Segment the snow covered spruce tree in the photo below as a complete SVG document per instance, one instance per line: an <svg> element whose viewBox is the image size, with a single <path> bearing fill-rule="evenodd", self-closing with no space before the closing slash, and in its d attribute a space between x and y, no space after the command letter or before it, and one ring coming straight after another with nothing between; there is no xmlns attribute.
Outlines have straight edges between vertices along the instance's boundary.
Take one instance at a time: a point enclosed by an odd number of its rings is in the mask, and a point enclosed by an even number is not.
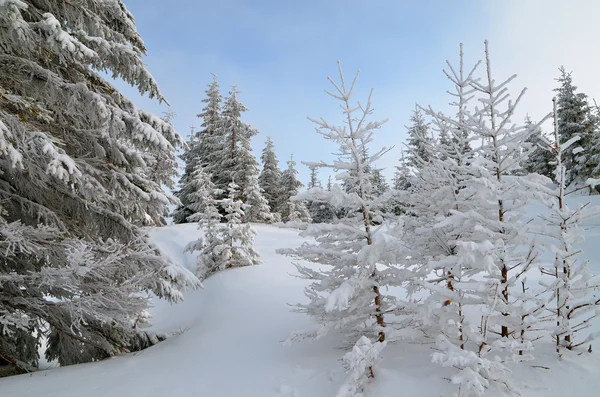
<svg viewBox="0 0 600 397"><path fill-rule="evenodd" d="M284 222L309 222L311 221L309 212L305 200L293 200L292 197L296 196L303 185L297 178L298 171L296 169L296 163L293 158L293 153L287 162L288 168L283 171L281 180L282 192L281 194L277 212L281 214L281 220Z"/></svg>
<svg viewBox="0 0 600 397"><path fill-rule="evenodd" d="M261 172L258 178L259 187L263 190L263 195L267 201L271 211L276 218L276 221L279 221L281 216L276 210L281 198L282 190L281 181L282 175L274 149L274 145L270 136L267 140L261 156L262 165L263 165Z"/></svg>
<svg viewBox="0 0 600 397"><path fill-rule="evenodd" d="M537 129L528 137L527 141L532 147L532 152L524 161L522 165L525 173L536 173L552 179L554 174L555 167L554 163L555 159L552 150L551 145L548 139L543 133L541 129ZM534 123L527 117L526 122L529 125Z"/></svg>
<svg viewBox="0 0 600 397"><path fill-rule="evenodd" d="M493 384L514 388L510 380L507 362L521 361L530 357L532 334L544 306L526 282L527 273L537 261L537 251L528 234L528 229L522 221L523 207L548 180L540 175L511 176L531 151L526 141L538 125L515 126L510 121L523 93L513 102L508 102L507 86L514 76L497 85L492 77L486 41L486 75L481 80L474 77L477 65L468 74L464 73L462 45L459 70L455 70L449 62L446 74L455 86L453 104L458 109L455 117L449 117L428 108L427 113L441 138L428 155L427 167L422 166L414 179L413 194L410 199L416 217L407 220L407 243L415 249L413 260L422 264L425 277L417 284L431 290L431 296L424 301L422 318L427 332L436 336L437 352L433 354L434 362L457 369L457 373L451 376L451 382L458 385L460 395L482 394ZM483 146L471 150L470 140L481 140ZM482 312L481 318L475 321L465 313ZM480 105L473 108L468 104L471 98L479 100Z"/></svg>
<svg viewBox="0 0 600 397"><path fill-rule="evenodd" d="M220 122L220 118L222 95L221 97L217 76L213 74L213 81L208 87L206 91L206 98L201 101L207 104L197 116L202 119L202 129L198 131L191 130L186 149L181 157L185 164L184 171L179 182L179 190L174 193L181 203L173 214L173 223L185 223L192 213L188 206L190 201L188 196L193 193L193 187L194 181L192 176L196 171L198 165L205 166L210 173L211 171L210 167L216 162L213 156L214 150L220 147L221 140L217 130Z"/></svg>
<svg viewBox="0 0 600 397"><path fill-rule="evenodd" d="M471 300L465 281L482 271L482 267L472 268L466 266L459 254L458 239L466 239L472 233L459 222L446 222L452 213L465 212L473 208L469 194L463 194L470 174L467 166L474 153L460 148L470 148L468 135L465 131L470 113L467 107L469 100L473 98L474 89L469 87L477 68L478 63L466 74L464 68L462 44L458 70L447 61L449 69L443 71L454 86L449 93L453 98L451 104L456 110L456 115L448 116L429 107L424 113L431 118L433 130L440 136L446 136L445 140L420 140L418 151L411 147L415 175L412 179L410 194L403 196L413 216L406 218L404 231L406 244L411 248L409 254L412 264L418 266L423 280L415 286L429 290L430 296L423 301L423 324L427 329L426 333L444 341L444 346L438 346L442 355L448 353L448 348L469 349L477 351L478 345L465 345L468 340L477 339L470 330L477 327L465 320L465 306ZM463 288L458 287L462 282Z"/></svg>
<svg viewBox="0 0 600 397"><path fill-rule="evenodd" d="M137 330L136 320L149 306L148 291L174 302L181 298L180 288L199 285L198 280L186 270L162 259L139 226L151 219L157 225L172 200L162 191L161 184L171 187L176 164L174 151L184 143L170 124L153 115L138 109L97 72L107 72L137 87L141 93L165 101L142 61L145 49L132 17L121 1L102 2L0 1L0 199L2 206L0 217L0 244L4 259L0 271L0 362L8 362L24 371L35 369L38 361L37 347L47 338L46 358L64 365L101 359L118 353L150 344L157 340Z"/></svg>
<svg viewBox="0 0 600 397"><path fill-rule="evenodd" d="M208 170L213 176L216 187L224 192L228 191L230 181L235 181L239 185L238 193L241 199L245 201L244 194L252 178L258 178L258 162L251 152L251 138L259 132L241 120L242 114L248 110L238 99L239 90L235 86L230 89L229 95L226 99L217 131L219 137L219 146L212 148L212 154L213 160L210 164Z"/></svg>
<svg viewBox="0 0 600 397"><path fill-rule="evenodd" d="M201 251L198 259L197 274L203 280L216 272L230 268L257 265L261 263L258 252L254 249L253 242L256 233L249 224L243 222L248 206L239 199L239 186L232 182L228 186L227 197L217 201L209 201L204 213L196 216L200 226L204 231L204 238L191 243L186 248L186 252ZM220 191L213 189L214 184L204 184L203 195L211 197L210 193L220 195ZM219 204L225 214L226 223L219 223L220 215L214 204Z"/></svg>
<svg viewBox="0 0 600 397"><path fill-rule="evenodd" d="M494 360L480 355L481 332L478 319L465 316L469 312L480 310L487 302L482 291L487 291L485 262L481 261L468 261L474 255L466 249L470 247L467 242L475 238L472 224L467 224L457 217L477 210L478 204L469 188L471 174L470 163L475 155L471 149L468 127L472 115L468 106L476 91L471 87L478 64L465 71L461 44L458 69L447 61L448 69L443 71L454 86L449 92L456 113L449 116L429 108L423 112L431 118L432 129L442 138L435 141L423 142L421 153L414 153L415 174L412 180L411 192L405 198L413 216L405 218L405 242L411 249L408 253L411 258L410 263L417 267L420 278L415 280L414 288L421 288L429 292L422 305L420 319L424 333L435 340L435 352L432 356L433 361L442 365L454 367L458 372L451 376L451 382L458 385L460 395L482 394L492 381L503 380L505 368Z"/></svg>
<svg viewBox="0 0 600 397"><path fill-rule="evenodd" d="M432 144L432 139L429 125L426 121L420 108L417 105L410 119L411 123L411 127L406 127L407 129L408 138L406 144L407 152L406 160L409 166L417 168L428 162L428 147Z"/></svg>
<svg viewBox="0 0 600 397"><path fill-rule="evenodd" d="M475 332L473 327L462 326L454 336L466 338L467 342L460 341L460 346L442 334L437 338L437 345L441 352L434 355L434 360L444 365L457 367L460 372L451 378L464 393L482 394L492 382L513 389L505 363L522 361L531 358L532 340L537 337L530 332L538 326L538 316L544 311L544 305L527 281L527 275L537 260L537 247L528 234L529 228L523 220L523 208L548 181L545 177L534 174L523 176L511 176L527 156L531 149L526 141L539 125L516 125L510 122L525 90L521 92L515 101L509 101L508 86L515 76L497 84L492 76L487 41L485 47L485 78L479 80L471 79L468 84L475 90L480 104L467 119L467 126L474 139L480 139L482 144L467 164L467 175L457 196L463 202L463 209L452 210L447 220L441 224L460 226L464 232L454 240L459 267L453 266L453 278L460 278L461 282L452 285L457 294L446 293L451 304L459 298L480 306L482 313L479 329Z"/></svg>
<svg viewBox="0 0 600 397"><path fill-rule="evenodd" d="M188 207L192 215L188 216L187 222L198 222L198 229L203 231L204 237L192 242L186 246L185 251L188 252L200 251L197 262L196 275L201 281L216 271L219 267L218 257L213 252L218 235L217 232L221 223L222 217L218 209L218 204L215 197L221 193L215 187L212 181L211 175L206 172L201 164L197 164L196 168L189 181L189 185L191 192L188 197Z"/></svg>
<svg viewBox="0 0 600 397"><path fill-rule="evenodd" d="M263 192L259 185L257 177L255 173L248 173L247 178L246 189L244 190L243 195L247 209L245 211L244 222L268 223L272 223L278 220L279 217L274 215L271 211L266 198L264 197Z"/></svg>
<svg viewBox="0 0 600 397"><path fill-rule="evenodd" d="M557 109L558 131L561 142L566 142L575 136L579 136L578 144L565 150L563 161L568 172L567 179L567 185L584 185L587 178L593 177L594 170L598 164L589 160L593 155L592 150L599 146L597 142L599 138L596 134L598 127L598 120L592 113L585 94L576 92L578 88L572 84L572 75L561 66L560 71L561 75L557 80L560 84L560 88L554 89L557 93Z"/></svg>
<svg viewBox="0 0 600 397"><path fill-rule="evenodd" d="M591 273L587 261L580 259L582 251L574 246L583 240L582 225L584 221L600 214L600 208L589 203L570 209L565 200L569 173L563 160L564 155L572 152L569 148L577 143L580 138L576 136L565 142L561 142L557 127L558 123L556 100L554 100L554 143L552 149L556 165L555 176L555 189L545 189L550 214L543 216L543 223L537 232L551 238L548 250L556 255L553 265L542 267L543 273L553 278L554 282L545 284L552 294L551 298L556 304L547 306L556 320L550 331L555 340L557 353L561 355L564 348L571 350L582 345L592 351L591 343L599 334L590 332L576 341L575 336L591 326L591 320L596 317L600 306L600 298L598 292L600 288L600 277Z"/></svg>
<svg viewBox="0 0 600 397"><path fill-rule="evenodd" d="M308 200L307 204L311 221L314 223L333 223L337 218L335 209L329 203L318 200ZM318 179L318 167L308 162L308 167L310 171L310 179L307 186L308 190L313 188L322 189L321 183ZM330 178L329 180L329 186L331 183Z"/></svg>
<svg viewBox="0 0 600 397"><path fill-rule="evenodd" d="M341 82L337 83L329 78L335 89L334 93L327 93L341 102L345 118L343 126L333 125L324 120L311 120L317 124L317 132L325 138L338 144L340 148L338 159L331 164L321 162L314 165L340 170L336 179L356 187L349 193L336 184L329 191L315 188L301 194L297 198L312 199L327 202L336 207L347 207L353 209L354 216L346 218L335 224L311 224L301 235L314 238L316 242L306 242L299 248L279 251L288 255L322 265L317 269L296 264L301 277L313 281L305 292L311 302L297 305L297 310L314 317L320 326L315 332L292 335L291 339L318 338L333 330L340 330L344 335L347 343L356 344L353 349L343 360L350 373L348 381L340 390L339 396L351 396L360 391L366 378L374 376L373 366L387 340L386 331L391 324L385 321L386 313L397 312L401 306L392 296L384 295L382 288L399 283L401 279L395 266L397 241L382 230L375 230L372 220L381 216L372 210L373 197L370 174L365 172L366 167L370 166L387 152L385 148L368 157L363 156L367 145L372 142L373 134L384 122L367 121L371 114L371 94L365 106L351 104L358 72L350 87L346 84L341 67L338 63Z"/></svg>

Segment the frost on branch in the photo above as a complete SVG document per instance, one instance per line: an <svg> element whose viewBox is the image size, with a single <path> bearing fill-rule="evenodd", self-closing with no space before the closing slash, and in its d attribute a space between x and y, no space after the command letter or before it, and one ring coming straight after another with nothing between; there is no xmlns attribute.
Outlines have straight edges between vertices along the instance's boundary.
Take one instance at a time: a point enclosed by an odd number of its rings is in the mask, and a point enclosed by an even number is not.
<svg viewBox="0 0 600 397"><path fill-rule="evenodd" d="M371 342L367 337L362 336L353 347L351 351L345 354L342 360L343 365L347 372L348 376L344 383L337 392L336 397L359 397L363 396L363 392L364 386L368 379L373 377L372 369L379 360L383 350L388 342Z"/></svg>

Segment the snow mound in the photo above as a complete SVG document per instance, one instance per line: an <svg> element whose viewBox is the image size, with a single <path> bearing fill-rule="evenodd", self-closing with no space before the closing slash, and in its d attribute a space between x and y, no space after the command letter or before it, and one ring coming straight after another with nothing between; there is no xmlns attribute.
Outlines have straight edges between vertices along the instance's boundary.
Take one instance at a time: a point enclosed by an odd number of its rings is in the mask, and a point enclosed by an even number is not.
<svg viewBox="0 0 600 397"><path fill-rule="evenodd" d="M295 269L289 258L276 254L276 249L297 247L304 241L296 230L264 225L254 225L257 232L256 247L263 260L263 265L229 270L218 273L205 281L203 290L186 292L184 303L173 305L158 300L150 311L153 331L172 335L166 341L143 351L99 362L52 369L35 373L0 379L1 395L63 397L143 396L282 397L329 397L335 395L348 377L341 362L344 352L338 349L341 341L334 333L316 341L295 343L285 346L280 345L293 331L313 328L312 320L303 315L291 312L289 304L305 301L303 292L306 282L293 276ZM449 396L456 392L455 387L443 379L454 373L431 362L432 346L406 342L388 345L377 368L377 378L367 384L365 396L382 397L402 394L413 397ZM523 365L514 373L515 381L521 388L523 397L593 396L600 387L600 357L597 353L563 358L561 362L554 356L552 343L548 342L547 349L536 352L537 360L531 366ZM201 235L194 223L150 229L151 237L162 253L191 270L195 268L195 255L183 252L183 247ZM600 229L590 224L585 244L587 258L598 258ZM502 395L499 390L491 390L486 396L496 397ZM592 269L599 272L598 260L594 260ZM549 369L535 367L540 362Z"/></svg>

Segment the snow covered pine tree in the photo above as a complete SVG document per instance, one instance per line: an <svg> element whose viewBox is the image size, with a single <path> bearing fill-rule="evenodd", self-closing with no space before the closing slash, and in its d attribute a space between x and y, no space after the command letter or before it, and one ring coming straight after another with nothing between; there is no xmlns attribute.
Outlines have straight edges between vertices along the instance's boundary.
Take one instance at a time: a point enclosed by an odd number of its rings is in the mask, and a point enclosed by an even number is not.
<svg viewBox="0 0 600 397"><path fill-rule="evenodd" d="M201 279L205 279L215 272L230 268L261 264L259 253L254 249L253 243L256 233L249 224L243 222L248 205L244 204L239 197L238 186L233 182L229 184L227 197L217 201L213 197L222 193L218 190L214 190L214 186L205 173L200 169L195 173L200 189L198 195L205 203L203 211L192 216L190 220L198 220L200 230L204 228L204 237L189 244L184 250L189 252L200 251L197 264L197 274ZM220 205L225 214L226 223L220 223L220 216L215 204Z"/></svg>
<svg viewBox="0 0 600 397"><path fill-rule="evenodd" d="M278 211L281 215L281 220L284 222L309 222L311 221L308 209L304 200L295 200L291 198L294 197L298 194L299 190L303 185L297 178L298 171L296 169L296 163L293 158L293 153L287 162L288 168L283 171L281 180L282 190L278 207Z"/></svg>
<svg viewBox="0 0 600 397"><path fill-rule="evenodd" d="M161 189L161 184L171 187L176 164L174 152L183 142L172 126L159 118L138 109L96 72L103 71L121 78L152 98L164 100L154 80L146 70L141 58L146 52L132 16L120 0L79 2L4 0L0 2L0 189L0 246L4 259L0 268L0 363L8 362L23 371L35 370L38 362L38 346L47 338L46 358L64 365L100 359L154 342L149 336L138 331L135 321L149 306L148 292L173 301L181 299L180 287L200 285L193 274L161 257L138 226L150 222L159 224L168 204L174 203Z"/></svg>
<svg viewBox="0 0 600 397"><path fill-rule="evenodd" d="M270 136L267 140L261 156L262 164L263 166L260 174L258 178L259 187L263 190L263 195L267 201L270 209L274 216L276 221L281 220L281 215L276 211L278 203L281 201L282 190L281 181L282 175L274 149L274 145Z"/></svg>
<svg viewBox="0 0 600 397"><path fill-rule="evenodd" d="M552 298L556 304L547 306L556 320L550 329L550 333L555 340L557 354L561 357L564 348L571 350L582 345L592 351L591 342L598 337L598 332L590 332L585 337L575 340L575 336L591 326L591 320L596 317L600 306L600 299L597 292L600 288L600 277L592 274L587 261L579 259L582 251L574 246L583 240L582 222L600 214L600 207L592 206L589 202L576 208L570 208L565 201L569 171L566 164L577 165L571 161L563 162L564 157L571 159L573 151L569 149L580 140L579 134L562 143L558 129L559 123L558 119L557 102L555 98L554 103L554 145L550 148L556 162L555 179L555 187L543 189L547 196L546 202L551 212L543 217L544 222L537 232L551 238L547 248L555 257L554 264L542 268L542 273L553 278L553 282L545 284ZM597 185L600 181L587 181Z"/></svg>
<svg viewBox="0 0 600 397"><path fill-rule="evenodd" d="M196 132L192 129L186 149L181 157L185 164L184 172L179 181L179 189L174 195L182 202L173 213L173 223L185 223L193 212L188 208L189 200L188 196L193 193L192 185L195 183L192 176L196 171L198 165L205 167L209 173L213 172L211 166L216 160L214 157L215 149L220 147L221 140L217 130L220 122L221 105L222 97L219 90L219 86L217 76L213 74L213 80L206 90L206 98L201 101L207 104L197 116L202 119L202 130Z"/></svg>
<svg viewBox="0 0 600 397"><path fill-rule="evenodd" d="M331 191L315 188L298 195L297 199L319 200L337 207L348 207L353 215L333 224L311 224L301 235L314 238L315 242L305 242L300 248L283 250L279 252L323 265L317 268L296 265L301 277L313 281L304 291L311 302L297 305L297 310L313 317L320 323L320 328L311 334L301 333L292 335L291 339L318 338L334 329L340 330L354 347L344 358L344 364L349 372L348 380L339 391L338 396L354 396L361 391L367 378L374 376L373 367L387 341L384 313L395 313L402 305L395 302L394 297L382 293L380 288L398 283L401 278L395 266L396 260L397 241L381 229L375 233L372 220L381 221L381 216L372 210L373 199L371 177L365 170L387 152L385 148L370 156L364 156L367 146L373 141L372 133L384 123L367 121L372 112L370 95L365 106L350 104L358 72L350 87L346 86L341 67L338 62L341 84L329 79L337 92L328 94L341 102L346 120L343 127L332 125L323 120L311 120L318 125L317 132L340 146L340 156L333 164L312 163L317 166L340 170L337 179L354 186L353 192L347 192L338 185L332 186Z"/></svg>

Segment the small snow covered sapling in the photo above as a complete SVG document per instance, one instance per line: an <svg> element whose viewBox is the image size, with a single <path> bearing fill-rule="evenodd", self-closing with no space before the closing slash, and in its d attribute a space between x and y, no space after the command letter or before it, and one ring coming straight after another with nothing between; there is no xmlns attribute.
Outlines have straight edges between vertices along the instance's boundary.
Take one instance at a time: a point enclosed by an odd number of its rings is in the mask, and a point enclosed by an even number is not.
<svg viewBox="0 0 600 397"><path fill-rule="evenodd" d="M367 146L373 141L373 133L384 123L368 121L372 111L370 94L366 106L351 104L357 75L349 88L346 84L341 67L338 63L341 83L329 79L335 89L335 93L326 93L341 102L345 120L343 126L333 125L324 120L311 120L317 124L317 132L325 138L338 144L340 148L338 159L331 164L321 162L310 165L331 168L338 172L336 177L345 187L352 186L351 192L336 184L327 191L316 187L300 194L296 198L326 203L335 208L348 208L351 215L334 224L310 224L301 235L314 238L314 242L305 242L300 248L282 250L278 252L323 265L318 268L296 265L301 277L313 281L305 291L310 303L297 305L297 310L316 318L320 328L313 332L294 334L291 339L318 338L335 329L341 331L351 345L356 344L353 351L361 351L361 358L347 358L350 373L349 384L345 384L340 391L341 395L352 395L353 391L360 390L368 377L373 376L372 365L387 340L385 315L399 312L403 305L396 302L393 296L383 294L382 287L401 284L402 278L396 266L397 240L381 228L375 229L372 222L375 217L380 223L384 219L373 210L374 196L371 182L372 176L367 170L389 150L384 148L372 155L365 156Z"/></svg>
<svg viewBox="0 0 600 397"><path fill-rule="evenodd" d="M261 264L258 252L254 248L253 244L256 233L249 223L243 223L244 211L248 207L238 197L238 190L239 186L231 182L228 189L228 196L215 202L225 211L225 223L217 222L220 216L214 207L207 207L208 212L199 216L200 227L205 226L203 239L191 243L186 247L186 251L201 251L198 260L198 276L203 280L218 271L230 268Z"/></svg>

